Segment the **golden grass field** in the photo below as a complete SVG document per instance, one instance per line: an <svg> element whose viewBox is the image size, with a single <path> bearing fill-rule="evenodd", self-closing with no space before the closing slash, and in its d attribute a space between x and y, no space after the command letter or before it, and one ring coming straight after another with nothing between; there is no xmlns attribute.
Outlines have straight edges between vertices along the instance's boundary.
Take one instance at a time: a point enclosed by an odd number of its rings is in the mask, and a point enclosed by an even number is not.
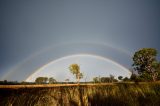
<svg viewBox="0 0 160 106"><path fill-rule="evenodd" d="M160 106L160 82L156 82L152 83L153 82L144 83L146 82L138 83L138 84L131 82L133 83L114 83L86 84L51 84L29 85L0 85L0 106Z"/></svg>
<svg viewBox="0 0 160 106"><path fill-rule="evenodd" d="M102 83L100 84L41 84L27 85L0 85L0 88L36 88L47 87L45 88L50 87L48 88L53 87L64 87L69 86L67 87L72 86L99 86L112 85L116 85L113 83Z"/></svg>

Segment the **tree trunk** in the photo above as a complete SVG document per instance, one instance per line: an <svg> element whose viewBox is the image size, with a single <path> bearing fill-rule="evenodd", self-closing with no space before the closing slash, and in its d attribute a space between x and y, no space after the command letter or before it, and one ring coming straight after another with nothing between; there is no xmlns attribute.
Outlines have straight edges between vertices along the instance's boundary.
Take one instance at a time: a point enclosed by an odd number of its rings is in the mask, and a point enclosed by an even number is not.
<svg viewBox="0 0 160 106"><path fill-rule="evenodd" d="M77 83L79 84L80 79L78 74Z"/></svg>
<svg viewBox="0 0 160 106"><path fill-rule="evenodd" d="M152 74L152 80L155 82L157 78L158 74L157 72L156 72Z"/></svg>
<svg viewBox="0 0 160 106"><path fill-rule="evenodd" d="M77 84L79 84L80 78L80 73L78 73L77 78Z"/></svg>

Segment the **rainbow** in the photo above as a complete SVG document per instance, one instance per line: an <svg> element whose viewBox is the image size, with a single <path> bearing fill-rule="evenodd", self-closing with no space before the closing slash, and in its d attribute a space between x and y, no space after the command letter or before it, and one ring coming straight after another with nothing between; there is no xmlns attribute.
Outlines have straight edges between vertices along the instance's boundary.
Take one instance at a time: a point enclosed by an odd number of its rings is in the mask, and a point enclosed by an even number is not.
<svg viewBox="0 0 160 106"><path fill-rule="evenodd" d="M128 69L116 62L112 60L111 59L96 55L92 54L74 54L76 55L71 55L60 58L50 62L44 65L37 70L32 73L25 81L30 81L33 77L34 79L34 76L35 74L40 72L52 64L53 64L59 61L62 61L69 58L78 57L86 56L89 57L93 57L99 60L102 60L110 63L118 67L122 70L129 74L130 76L131 74L131 73Z"/></svg>

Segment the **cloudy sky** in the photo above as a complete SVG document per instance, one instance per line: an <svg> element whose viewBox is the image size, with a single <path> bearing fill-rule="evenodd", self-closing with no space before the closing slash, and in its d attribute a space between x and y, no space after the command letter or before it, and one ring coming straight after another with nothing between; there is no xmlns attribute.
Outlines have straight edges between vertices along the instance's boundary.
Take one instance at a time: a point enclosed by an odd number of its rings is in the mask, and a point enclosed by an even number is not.
<svg viewBox="0 0 160 106"><path fill-rule="evenodd" d="M159 52L160 50L159 42L160 36L160 0L29 0L25 1L17 0L1 0L0 3L0 80L8 79L11 80L24 80L37 69L47 63L53 60L70 55L74 54L78 54L85 53L97 55L109 58L126 67L130 68L132 61L131 57L135 51L141 48L148 47L156 48Z"/></svg>

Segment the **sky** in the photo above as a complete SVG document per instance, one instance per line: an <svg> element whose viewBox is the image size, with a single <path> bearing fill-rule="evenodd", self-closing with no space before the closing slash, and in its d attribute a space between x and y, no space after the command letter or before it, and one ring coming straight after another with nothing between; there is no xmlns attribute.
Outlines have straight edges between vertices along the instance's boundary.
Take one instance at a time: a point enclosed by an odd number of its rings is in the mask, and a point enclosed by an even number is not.
<svg viewBox="0 0 160 106"><path fill-rule="evenodd" d="M25 1L17 0L12 1L6 0L1 0L0 3L0 80L25 80L29 76L36 70L46 64L59 58L71 55L87 53L88 54L101 56L107 58L109 58L125 67L130 68L132 64L132 57L135 51L139 50L141 48L150 47L155 48L160 51L159 41L160 37L160 0L29 0Z"/></svg>

